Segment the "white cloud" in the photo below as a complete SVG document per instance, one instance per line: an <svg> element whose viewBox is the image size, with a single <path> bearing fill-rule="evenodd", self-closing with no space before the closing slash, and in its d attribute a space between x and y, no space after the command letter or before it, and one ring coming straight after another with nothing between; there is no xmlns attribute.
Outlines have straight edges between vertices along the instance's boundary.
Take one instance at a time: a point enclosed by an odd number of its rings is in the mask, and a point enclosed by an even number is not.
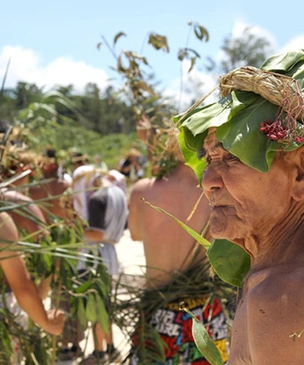
<svg viewBox="0 0 304 365"><path fill-rule="evenodd" d="M188 70L190 65L190 61L183 61L183 79L176 79L171 82L164 92L164 96L172 99L178 107L180 113L181 112L188 108L195 102L204 96L212 90L216 86L216 81L212 74L202 72L194 68L193 68L189 74ZM210 102L214 101L217 97L216 92L206 99Z"/></svg>
<svg viewBox="0 0 304 365"><path fill-rule="evenodd" d="M299 36L290 41L282 50L283 51L293 50L301 48L303 48L304 42L304 34L303 36Z"/></svg>
<svg viewBox="0 0 304 365"><path fill-rule="evenodd" d="M276 47L276 42L274 36L269 32L265 29L258 26L249 24L239 20L234 25L232 32L232 37L234 38L238 38L242 37L246 28L250 28L250 33L255 35L256 36L267 39L267 40L270 44L270 45L274 50Z"/></svg>
<svg viewBox="0 0 304 365"><path fill-rule="evenodd" d="M0 53L0 82L2 82L9 59L10 63L8 73L4 87L15 87L18 81L33 83L40 87L44 87L49 89L56 85L61 85L66 86L70 84L74 86L75 91L82 91L88 82L96 83L102 91L109 83L109 77L104 70L92 67L82 61L74 61L72 58L62 57L56 59L45 66L41 66L41 59L39 55L32 50L17 46L5 46Z"/></svg>

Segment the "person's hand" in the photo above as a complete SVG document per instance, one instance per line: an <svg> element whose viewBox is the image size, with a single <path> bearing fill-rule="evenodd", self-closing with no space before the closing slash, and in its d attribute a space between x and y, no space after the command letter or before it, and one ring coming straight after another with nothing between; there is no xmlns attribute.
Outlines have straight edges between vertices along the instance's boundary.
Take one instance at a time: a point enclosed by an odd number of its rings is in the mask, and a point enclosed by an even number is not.
<svg viewBox="0 0 304 365"><path fill-rule="evenodd" d="M47 311L47 313L48 321L44 329L47 332L54 335L59 335L62 333L64 326L65 319L63 311L56 309L51 309Z"/></svg>

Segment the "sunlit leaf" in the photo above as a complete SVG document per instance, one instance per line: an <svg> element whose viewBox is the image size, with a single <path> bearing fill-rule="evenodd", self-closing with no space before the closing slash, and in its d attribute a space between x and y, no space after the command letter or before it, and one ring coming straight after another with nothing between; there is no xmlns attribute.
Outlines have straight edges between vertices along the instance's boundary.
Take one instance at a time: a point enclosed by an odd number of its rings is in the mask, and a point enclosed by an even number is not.
<svg viewBox="0 0 304 365"><path fill-rule="evenodd" d="M197 319L193 313L186 308L182 308L185 312L191 316L192 320L192 334L195 342L198 348L202 354L208 361L212 365L223 365L224 363L222 359L221 355L218 349L209 335L207 331L202 322Z"/></svg>
<svg viewBox="0 0 304 365"><path fill-rule="evenodd" d="M250 268L250 258L248 254L239 246L227 240L221 239L223 240L215 240L207 251L207 255L213 268L217 274L222 280L235 286L241 287L243 283L244 279L248 272Z"/></svg>

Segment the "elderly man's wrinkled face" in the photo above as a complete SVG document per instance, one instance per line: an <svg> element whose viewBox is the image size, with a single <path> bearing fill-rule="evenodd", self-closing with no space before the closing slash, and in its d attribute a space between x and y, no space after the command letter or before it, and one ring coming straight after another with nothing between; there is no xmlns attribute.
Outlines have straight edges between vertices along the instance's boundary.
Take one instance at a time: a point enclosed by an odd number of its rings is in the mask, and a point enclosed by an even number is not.
<svg viewBox="0 0 304 365"><path fill-rule="evenodd" d="M207 162L207 166L204 172L203 179L203 188L211 206L210 227L212 235L216 238L225 238L238 243L247 237L252 236L257 237L269 233L275 224L282 222L288 213L291 202L291 177L288 169L286 169L288 163L282 158L275 159L269 173L262 173L244 164L236 157L230 154L227 150L223 149L222 145L216 138L215 134L216 130L214 128L209 130L208 135L205 140L203 150L203 155Z"/></svg>

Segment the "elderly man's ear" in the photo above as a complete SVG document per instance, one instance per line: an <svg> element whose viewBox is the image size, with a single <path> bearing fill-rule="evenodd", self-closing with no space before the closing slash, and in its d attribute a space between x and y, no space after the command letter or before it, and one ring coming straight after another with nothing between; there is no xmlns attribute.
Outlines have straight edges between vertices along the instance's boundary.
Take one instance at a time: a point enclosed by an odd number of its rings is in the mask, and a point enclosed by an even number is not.
<svg viewBox="0 0 304 365"><path fill-rule="evenodd" d="M294 200L299 201L304 201L304 145L292 152L295 154L295 164L296 170L294 176L295 176L293 190L293 196Z"/></svg>

